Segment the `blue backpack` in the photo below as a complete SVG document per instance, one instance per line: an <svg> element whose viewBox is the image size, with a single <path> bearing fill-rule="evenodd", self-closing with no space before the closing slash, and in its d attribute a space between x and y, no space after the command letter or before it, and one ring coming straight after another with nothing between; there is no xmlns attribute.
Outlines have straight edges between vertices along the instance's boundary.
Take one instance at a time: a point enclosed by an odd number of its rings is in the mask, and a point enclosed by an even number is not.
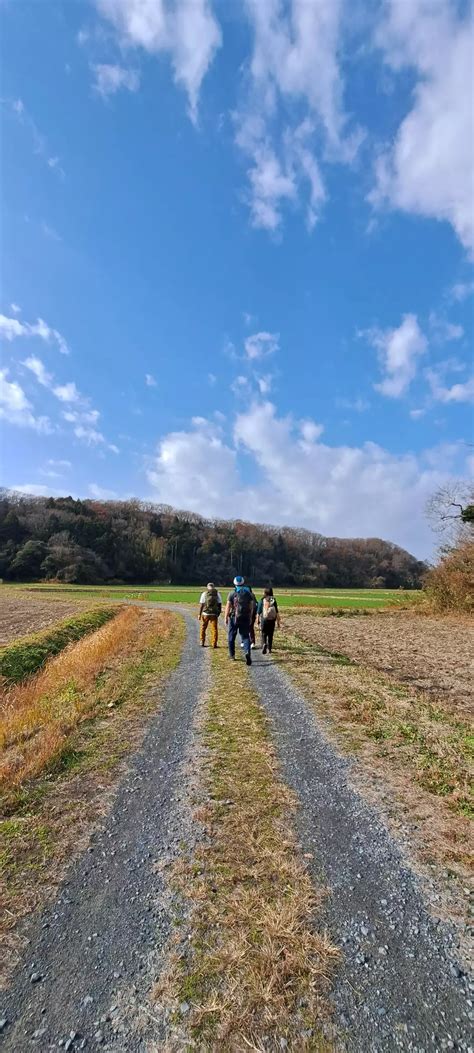
<svg viewBox="0 0 474 1053"><path fill-rule="evenodd" d="M253 603L253 599L251 591L247 586L239 586L235 588L234 604L234 613L236 618L250 620L251 612Z"/></svg>

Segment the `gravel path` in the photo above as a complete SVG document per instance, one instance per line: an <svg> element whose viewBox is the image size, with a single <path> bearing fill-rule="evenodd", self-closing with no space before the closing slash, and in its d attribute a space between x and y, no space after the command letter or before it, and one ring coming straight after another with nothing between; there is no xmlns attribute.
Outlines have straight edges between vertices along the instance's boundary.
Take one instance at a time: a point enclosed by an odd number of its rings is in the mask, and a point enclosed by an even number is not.
<svg viewBox="0 0 474 1053"><path fill-rule="evenodd" d="M402 861L397 847L377 815L350 785L350 762L340 757L325 737L307 703L284 672L271 660L256 652L252 669L253 680L270 719L283 776L299 798L298 831L303 851L315 854L311 866L316 884L326 883L329 891L324 918L334 942L344 953L334 989L336 1021L341 1028L343 1048L360 1053L387 1053L393 1051L471 1050L469 1035L474 1035L472 1003L474 987L456 964L456 944L453 932L428 914L418 880Z"/></svg>
<svg viewBox="0 0 474 1053"><path fill-rule="evenodd" d="M35 924L26 957L16 973L10 990L0 997L0 1016L8 1019L1 1036L3 1048L12 1053L35 1050L115 1049L127 1053L146 1050L146 1025L149 1018L148 992L170 930L169 899L164 877L167 865L178 855L189 821L183 784L193 740L193 717L200 694L206 689L208 677L208 654L197 646L195 620L185 613L188 631L180 665L169 680L164 701L152 723L144 743L119 788L113 808L102 829L93 836L88 852L73 868L57 899Z"/></svg>
<svg viewBox="0 0 474 1053"><path fill-rule="evenodd" d="M118 790L111 813L64 884L56 900L33 926L28 951L0 1005L0 1015L8 1021L1 1034L4 1049L10 1053L38 1050L114 1049L120 1053L145 1053L151 1033L160 1034L162 1021L150 1018L149 988L158 973L169 933L172 902L165 878L167 865L181 853L181 844L196 835L191 828L186 786L193 762L195 709L209 681L208 653L198 647L196 622L187 611L182 611L189 629L180 666L170 677L165 699ZM468 1051L474 988L456 965L454 935L428 915L417 879L404 864L384 825L349 784L350 766L327 741L310 708L283 671L256 652L251 674L270 718L284 778L299 797L298 830L303 851L315 853L311 867L316 885L327 884L329 891L324 921L343 953L334 993L337 1021L343 1037L339 1046L355 1053L388 1053L393 1050L426 1052L450 1049Z"/></svg>

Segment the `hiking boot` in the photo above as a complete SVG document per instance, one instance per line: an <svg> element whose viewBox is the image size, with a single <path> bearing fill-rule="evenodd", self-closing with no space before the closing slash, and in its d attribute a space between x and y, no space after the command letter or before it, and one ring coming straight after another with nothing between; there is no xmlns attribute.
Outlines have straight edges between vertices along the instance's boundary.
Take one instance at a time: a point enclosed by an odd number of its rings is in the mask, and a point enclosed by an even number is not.
<svg viewBox="0 0 474 1053"><path fill-rule="evenodd" d="M252 659L250 653L247 653L246 656L246 662L247 666L251 666L252 664Z"/></svg>
<svg viewBox="0 0 474 1053"><path fill-rule="evenodd" d="M267 652L267 647L265 644L262 649L262 653L264 656Z"/></svg>
<svg viewBox="0 0 474 1053"><path fill-rule="evenodd" d="M235 661L236 660L235 655L229 655L229 657L230 659Z"/></svg>

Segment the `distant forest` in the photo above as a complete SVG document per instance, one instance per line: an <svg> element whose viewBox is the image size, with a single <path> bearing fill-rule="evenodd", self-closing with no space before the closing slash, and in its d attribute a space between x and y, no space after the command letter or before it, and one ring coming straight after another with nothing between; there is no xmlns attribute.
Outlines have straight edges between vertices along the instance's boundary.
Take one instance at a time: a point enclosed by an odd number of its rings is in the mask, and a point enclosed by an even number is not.
<svg viewBox="0 0 474 1053"><path fill-rule="evenodd" d="M395 544L378 539L352 539L330 538L303 529L250 524L246 522L210 520L165 506L136 501L97 501L36 497L0 490L0 578L13 581L57 580L63 582L90 584L111 583L124 584L175 583L204 584L210 580L224 584L239 572L255 584L274 583L281 586L324 587L416 588L421 585L427 566Z"/></svg>

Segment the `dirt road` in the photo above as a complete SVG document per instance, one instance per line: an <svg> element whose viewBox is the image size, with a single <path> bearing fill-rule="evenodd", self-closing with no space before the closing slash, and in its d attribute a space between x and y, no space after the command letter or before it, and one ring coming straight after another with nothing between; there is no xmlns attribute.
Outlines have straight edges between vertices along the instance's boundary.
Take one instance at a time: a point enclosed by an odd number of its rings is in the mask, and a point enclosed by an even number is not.
<svg viewBox="0 0 474 1053"><path fill-rule="evenodd" d="M31 929L29 948L1 1005L3 1047L8 1051L98 1048L137 1053L164 1047L164 1037L149 1001L150 988L160 972L163 954L173 921L166 875L169 863L180 855L180 845L196 836L190 824L185 775L192 769L195 750L194 712L209 683L208 653L198 647L196 622L184 611L188 633L180 665L169 681L166 698L117 793L111 813L83 858L73 868L57 899ZM284 777L299 797L299 834L303 850L313 854L311 869L315 883L329 889L325 921L335 943L342 949L342 960L334 990L335 1021L340 1034L337 1048L366 1053L393 1051L469 1050L472 1011L467 980L457 964L453 933L428 915L418 881L403 865L395 845L375 812L365 805L350 784L350 769L325 739L307 703L272 661L257 653L251 675L269 717Z"/></svg>

